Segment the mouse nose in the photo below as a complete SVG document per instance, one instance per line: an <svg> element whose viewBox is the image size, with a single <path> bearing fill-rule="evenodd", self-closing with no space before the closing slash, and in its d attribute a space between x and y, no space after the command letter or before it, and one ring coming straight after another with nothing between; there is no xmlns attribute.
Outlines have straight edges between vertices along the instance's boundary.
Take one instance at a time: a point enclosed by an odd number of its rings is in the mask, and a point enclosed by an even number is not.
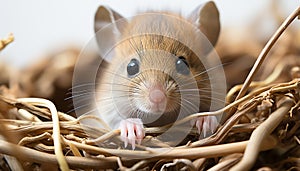
<svg viewBox="0 0 300 171"><path fill-rule="evenodd" d="M166 96L162 87L160 86L155 86L151 88L149 94L149 98L152 103L157 103L155 104L163 102L166 98Z"/></svg>

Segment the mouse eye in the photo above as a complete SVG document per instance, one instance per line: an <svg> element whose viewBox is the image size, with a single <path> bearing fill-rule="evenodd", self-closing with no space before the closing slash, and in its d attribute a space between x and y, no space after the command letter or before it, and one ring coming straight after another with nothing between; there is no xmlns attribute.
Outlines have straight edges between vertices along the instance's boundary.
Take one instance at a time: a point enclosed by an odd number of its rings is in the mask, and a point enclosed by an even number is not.
<svg viewBox="0 0 300 171"><path fill-rule="evenodd" d="M139 71L139 61L137 59L133 58L128 64L127 67L127 72L129 76L132 76L136 75Z"/></svg>
<svg viewBox="0 0 300 171"><path fill-rule="evenodd" d="M176 68L177 72L184 75L188 75L190 72L189 66L186 60L183 56L182 56L178 57L178 58L176 62Z"/></svg>

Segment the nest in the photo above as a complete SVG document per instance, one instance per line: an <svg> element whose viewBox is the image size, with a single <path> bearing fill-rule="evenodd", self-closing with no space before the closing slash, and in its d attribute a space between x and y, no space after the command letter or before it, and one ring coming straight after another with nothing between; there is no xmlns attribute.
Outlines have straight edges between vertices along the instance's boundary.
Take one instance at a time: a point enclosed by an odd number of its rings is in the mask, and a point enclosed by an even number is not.
<svg viewBox="0 0 300 171"><path fill-rule="evenodd" d="M119 130L101 129L79 123L88 117L102 123L100 118L85 116L77 118L72 114L65 114L69 109L64 96L71 86L72 74L79 51L75 48L66 50L47 58L25 70L15 71L2 63L0 81L1 85L0 92L0 135L0 151L2 159L0 164L1 170L55 170L59 169L64 170L72 169L77 170L181 170L251 170L287 170L300 169L298 165L300 158L300 128L300 48L299 43L300 33L292 30L285 30L289 23L299 15L300 8L289 16L266 45L261 53L257 50L264 48L260 40L248 39L241 47L240 43L235 44L225 37L220 40L217 50L224 62L230 61L231 64L224 67L230 89L226 96L227 105L218 111L193 114L173 124L182 124L200 116L227 114L223 122L216 132L208 138L197 140L192 139L185 144L172 148L168 142L159 141L155 136L165 131L168 127L158 127L146 128L146 136L142 144L134 150L124 148L119 138ZM283 32L287 33L277 44L269 55L266 64L261 64L271 48ZM1 40L1 50L14 39L10 35L8 39ZM240 59L250 62L246 65L241 65ZM258 81L253 81L255 74L261 76ZM234 77L228 73L239 73L240 77ZM191 130L191 137L195 134L197 130ZM255 66L251 66L256 59ZM67 61L62 64L61 60ZM246 82L242 81L247 77ZM261 66L262 70L258 70Z"/></svg>

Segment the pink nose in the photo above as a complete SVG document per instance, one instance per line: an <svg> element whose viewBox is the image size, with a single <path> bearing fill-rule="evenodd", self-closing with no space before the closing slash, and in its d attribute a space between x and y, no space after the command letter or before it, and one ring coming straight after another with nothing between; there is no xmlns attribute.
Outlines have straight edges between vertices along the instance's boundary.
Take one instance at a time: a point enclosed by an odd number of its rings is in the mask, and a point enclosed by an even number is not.
<svg viewBox="0 0 300 171"><path fill-rule="evenodd" d="M163 102L166 98L165 94L162 89L156 87L156 88L151 89L149 94L149 98L152 103L159 103Z"/></svg>

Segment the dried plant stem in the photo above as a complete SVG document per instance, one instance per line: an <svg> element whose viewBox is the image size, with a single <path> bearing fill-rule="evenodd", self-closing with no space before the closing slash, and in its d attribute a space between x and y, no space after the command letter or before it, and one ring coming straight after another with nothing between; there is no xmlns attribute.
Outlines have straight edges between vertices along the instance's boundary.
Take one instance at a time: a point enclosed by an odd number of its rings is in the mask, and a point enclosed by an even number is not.
<svg viewBox="0 0 300 171"><path fill-rule="evenodd" d="M204 147L192 148L188 150L184 149L168 149L168 152L161 151L161 153L156 156L152 156L152 159L177 158L184 158L193 159L201 157L214 157L227 155L233 153L238 153L243 152L246 146L249 142L245 141L241 142L226 144ZM27 161L42 162L40 163L46 162L50 164L54 164L59 163L54 155L37 151L29 148L20 146L0 140L0 153L10 155L14 154L14 150L18 150L22 151L22 157ZM66 156L66 161L72 166L80 168L116 168L117 164L117 157L103 157L95 159L78 157ZM267 143L268 139L263 143L262 148L266 150L274 147ZM130 150L116 150L123 154L135 152ZM136 154L140 154L135 157L143 157L148 156L141 152L137 151ZM74 144L76 147L79 143L74 142L73 146ZM8 146L13 148L7 148ZM109 151L111 149L106 149Z"/></svg>
<svg viewBox="0 0 300 171"><path fill-rule="evenodd" d="M82 157L82 156L78 149L71 143L69 144L68 144L71 150L74 155L74 156L81 157Z"/></svg>
<svg viewBox="0 0 300 171"><path fill-rule="evenodd" d="M40 119L26 110L22 109L19 109L18 111L23 120L26 120L36 122L42 122Z"/></svg>
<svg viewBox="0 0 300 171"><path fill-rule="evenodd" d="M269 116L265 122L264 122L254 130L250 138L249 143L246 148L244 155L241 161L230 170L234 171L245 170L250 170L253 165L255 162L259 152L261 151L261 143L263 142L266 137L270 136L270 135L273 131L280 123L284 117L288 112L291 108L294 103L292 100L286 100L278 109Z"/></svg>
<svg viewBox="0 0 300 171"><path fill-rule="evenodd" d="M207 170L210 171L216 171L223 170L229 166L227 165L233 165L231 164L238 162L236 161L240 159L238 158L231 158L233 159L229 159L218 164Z"/></svg>
<svg viewBox="0 0 300 171"><path fill-rule="evenodd" d="M12 151L12 154L10 158L10 156L4 155L9 165L15 165L11 168L16 169L18 168L21 171L24 169L21 166L19 159L22 158L23 155L20 150L16 149L11 146L6 146L5 148L8 150ZM14 144L17 140L18 134L12 133L14 134L9 133L8 131L9 129L6 124L3 123L1 119L4 118L1 112L0 113L0 139L2 142L2 139L8 142L13 142ZM13 156L15 156L16 157L11 157Z"/></svg>
<svg viewBox="0 0 300 171"><path fill-rule="evenodd" d="M200 116L218 115L224 114L223 113L230 110L234 108L237 109L237 106L242 103L265 91L266 91L273 87L275 85L268 85L270 86L263 87L254 91L243 97L229 104L223 108L216 111L210 112L206 112L196 113L188 116L176 122L175 121L175 125L179 125ZM297 79L294 79L296 80L291 82L295 84L297 84ZM168 127L170 126L166 126L164 127L160 127L163 128ZM291 83L286 83L290 85ZM293 86L292 88L294 88Z"/></svg>
<svg viewBox="0 0 300 171"><path fill-rule="evenodd" d="M21 163L14 157L8 155L4 155L4 157L10 167L11 170L16 171L24 171L24 170Z"/></svg>
<svg viewBox="0 0 300 171"><path fill-rule="evenodd" d="M263 81L253 82L248 86L251 88L258 87L262 87L267 85L271 83L277 79L279 77L283 70L285 66L283 63L279 63L274 69L272 73L270 74L268 78L267 78ZM237 85L230 89L226 96L226 102L228 102L228 104L231 100L233 95L238 91L240 91L243 86L243 84L239 85Z"/></svg>
<svg viewBox="0 0 300 171"><path fill-rule="evenodd" d="M161 170L168 170L168 166L174 166L181 163L185 165L182 169L179 170L186 170L195 171L197 170L191 161L187 159L174 159L172 163L167 163L162 166Z"/></svg>
<svg viewBox="0 0 300 171"><path fill-rule="evenodd" d="M215 145L203 147L187 148L179 148L181 147L175 148L167 148L151 149L148 151L134 151L130 150L112 149L103 148L92 146L87 145L80 143L64 139L67 144L71 143L79 149L90 151L106 155L126 156L128 159L133 158L145 158L145 157L153 159L176 158L183 158L194 159L202 157L213 157L222 156L233 153L239 153L243 152L248 142L248 141L239 142L227 144ZM270 144L266 143L267 141L262 145L265 150L273 148L275 144L274 143Z"/></svg>
<svg viewBox="0 0 300 171"><path fill-rule="evenodd" d="M18 144L21 145L23 145L24 147L25 144L37 141L48 138L52 137L50 136L52 135L47 132L46 132L42 134L37 136L31 137L26 137L22 138Z"/></svg>
<svg viewBox="0 0 300 171"><path fill-rule="evenodd" d="M0 141L0 153L10 155L15 155L15 150L22 152L20 157L26 161L38 162L39 163L58 164L58 162L56 156L52 154L42 152L25 147L17 145L1 140ZM79 157L67 156L65 157L70 166L84 169L87 168L104 168L102 169L109 168L116 168L116 157L110 158L112 157L99 158L95 159L91 158L85 158ZM12 148L7 148L7 147L11 147Z"/></svg>
<svg viewBox="0 0 300 171"><path fill-rule="evenodd" d="M156 164L162 161L156 168L167 164L171 167L177 165L186 165L186 169L206 167L206 162L203 163L204 159L232 155L230 154L242 153L253 144L260 145L257 151L272 149L278 146L278 139L275 139L269 135L260 134L260 136L251 135L254 137L264 137L261 139L256 139L254 143L250 141L236 142L224 144L219 144L228 134L240 117L246 114L252 115L258 105L262 105L263 101L271 97L279 97L280 101L276 101L276 105L286 96L293 99L298 105L298 94L300 79L295 79L290 82L272 85L256 89L242 98L228 105L224 108L218 111L205 113L197 113L191 117L185 118L176 124L189 121L194 117L204 116L213 114L214 115L227 111L235 107L239 107L239 111L232 116L214 135L208 138L188 143L189 144L177 147L148 148L153 144L157 146L155 138L148 134L143 143L144 146L139 146L138 150L130 150L118 148L119 141L116 139L119 134L119 130L113 130L93 128L83 124L79 125L79 120L88 119L98 119L91 117L83 117L79 119L58 119L59 115L63 116L63 113L55 113L56 109L43 99L22 99L16 100L5 98L0 95L0 102L10 107L17 107L19 110L23 109L33 115L41 117L46 116L52 116L52 122L50 117L46 122L33 122L21 120L1 119L1 121L7 128L6 134L10 134L14 133L23 136L17 147L12 143L3 144L0 140L0 153L10 155L15 154L15 150L20 150L20 155L15 155L19 158L30 162L41 163L58 164L61 168L61 157L67 162L70 167L75 168L93 169L91 168L115 169L119 168L125 170L145 169L148 163ZM224 157L226 162L221 162L211 169L217 169L221 167L229 168L238 161ZM54 141L58 141L64 148L66 157L57 155L57 146ZM147 128L145 132L160 133L154 131L161 131L165 129L158 127L155 129ZM51 143L42 144L53 135L54 145ZM57 132L60 136L54 135L58 126L60 130ZM251 123L239 126L243 128ZM111 140L111 144L106 144L107 140ZM192 166L191 162L192 160L197 160ZM176 163L174 159L185 159L183 160L175 160L180 163ZM29 148L20 146L20 144L28 146ZM100 143L101 147L93 145ZM245 156L248 155L254 155L246 152ZM19 115L19 112L14 112L15 115ZM293 129L298 129L296 124ZM245 132L251 132L254 128L247 131ZM297 110L295 105L293 110ZM44 107L50 108L46 110ZM276 123L272 127L276 127ZM54 119L53 115L57 116ZM35 150L29 149L34 148Z"/></svg>
<svg viewBox="0 0 300 171"><path fill-rule="evenodd" d="M68 171L69 169L69 168L64 155L62 151L61 142L60 126L59 123L58 113L54 104L50 101L45 99L35 98L19 98L18 101L30 103L34 105L36 105L46 107L49 109L52 116L53 126L53 137L55 154L57 157L58 162L61 170L64 171Z"/></svg>
<svg viewBox="0 0 300 171"><path fill-rule="evenodd" d="M160 157L169 158L175 158L173 157L180 158L186 158L193 159L203 157L210 158L215 157L222 156L234 153L238 153L243 152L245 147L250 142L246 141L242 141L244 142L237 142L228 144L214 145L210 146L200 147L185 149L178 149L170 150L170 151L166 153L162 153ZM264 149L265 150L273 148L276 144L277 143L270 144L266 143L269 141L265 141L262 145Z"/></svg>
<svg viewBox="0 0 300 171"><path fill-rule="evenodd" d="M197 170L200 170L201 167L203 167L203 165L205 162L206 160L207 162L207 158L201 158L197 159L193 161L193 165L195 166Z"/></svg>
<svg viewBox="0 0 300 171"><path fill-rule="evenodd" d="M289 15L286 19L277 30L274 34L269 40L259 55L255 63L247 77L244 83L235 100L237 100L244 96L246 93L252 81L254 76L257 72L262 64L267 55L275 43L286 29L291 23L300 13L300 7L298 7L293 13ZM234 109L231 110L233 111L230 111L227 117L228 117L233 114L236 110Z"/></svg>
<svg viewBox="0 0 300 171"><path fill-rule="evenodd" d="M13 42L14 38L13 34L11 32L8 37L9 38L3 39L1 39L0 42L0 51L4 49L6 46L12 42Z"/></svg>
<svg viewBox="0 0 300 171"><path fill-rule="evenodd" d="M3 102L8 104L12 106L20 109L20 108L26 110L31 113L44 118L47 119L51 119L51 112L50 114L47 110L41 109L40 108L27 103L23 103L14 99L8 98L4 96L0 95L0 102ZM57 112L59 119L63 121L74 121L77 120L73 117L69 115L59 112ZM37 99L41 99L39 98L34 98Z"/></svg>
<svg viewBox="0 0 300 171"><path fill-rule="evenodd" d="M104 126L104 128L111 131L110 125L109 127L108 124L102 119L96 116L92 115L83 115L77 118L77 119L79 122L87 119L92 119L97 121L97 123L98 121L100 125Z"/></svg>
<svg viewBox="0 0 300 171"><path fill-rule="evenodd" d="M130 171L134 171L140 169L138 168L142 168L142 166L146 165L150 162L146 160L140 160L142 161L138 162L129 169L127 170Z"/></svg>
<svg viewBox="0 0 300 171"><path fill-rule="evenodd" d="M87 140L86 143L89 144L95 144L100 143L106 140L114 137L120 134L120 130L114 130L112 131L111 131L95 139L91 140Z"/></svg>

